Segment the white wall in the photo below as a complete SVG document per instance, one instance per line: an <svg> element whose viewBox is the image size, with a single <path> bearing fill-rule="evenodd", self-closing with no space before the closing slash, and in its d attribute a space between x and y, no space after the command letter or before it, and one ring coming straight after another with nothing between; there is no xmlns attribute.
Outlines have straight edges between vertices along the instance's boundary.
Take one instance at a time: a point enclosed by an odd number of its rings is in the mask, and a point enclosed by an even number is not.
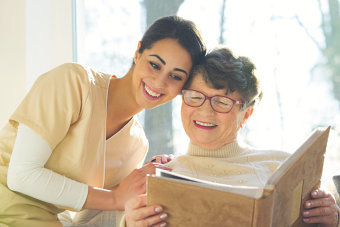
<svg viewBox="0 0 340 227"><path fill-rule="evenodd" d="M72 0L0 0L0 128L7 122L9 116L13 112L35 80L39 75L64 62L71 62L73 59L72 13Z"/></svg>
<svg viewBox="0 0 340 227"><path fill-rule="evenodd" d="M25 0L0 0L0 127L2 127L8 117L15 108L25 93L26 85L26 30L25 18L26 18Z"/></svg>

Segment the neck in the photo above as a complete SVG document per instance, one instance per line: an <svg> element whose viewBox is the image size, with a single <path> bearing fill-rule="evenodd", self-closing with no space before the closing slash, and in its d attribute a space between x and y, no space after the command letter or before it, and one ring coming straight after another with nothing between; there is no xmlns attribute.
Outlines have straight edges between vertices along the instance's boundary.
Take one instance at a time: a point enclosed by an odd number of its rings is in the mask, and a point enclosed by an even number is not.
<svg viewBox="0 0 340 227"><path fill-rule="evenodd" d="M226 158L234 156L242 152L243 149L239 144L237 140L236 140L232 142L224 145L224 146L214 149L208 149L195 145L191 143L189 145L187 154L193 156L207 157L220 158Z"/></svg>
<svg viewBox="0 0 340 227"><path fill-rule="evenodd" d="M120 122L125 122L132 118L136 114L143 110L143 108L139 107L136 102L135 97L135 92L132 86L132 74L133 66L129 71L124 77L120 78L111 78L110 82L107 105L107 120L113 122L111 121Z"/></svg>

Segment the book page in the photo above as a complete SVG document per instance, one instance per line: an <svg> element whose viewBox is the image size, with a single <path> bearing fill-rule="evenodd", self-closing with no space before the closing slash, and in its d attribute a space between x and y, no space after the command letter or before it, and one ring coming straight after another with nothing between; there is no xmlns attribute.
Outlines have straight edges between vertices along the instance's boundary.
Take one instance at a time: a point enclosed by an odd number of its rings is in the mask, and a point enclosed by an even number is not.
<svg viewBox="0 0 340 227"><path fill-rule="evenodd" d="M327 130L318 128L312 132L301 146L284 161L268 180L265 189L268 191L274 190L275 185L279 180L282 175L295 163L299 160L313 143Z"/></svg>
<svg viewBox="0 0 340 227"><path fill-rule="evenodd" d="M166 179L174 181L178 181L187 184L195 185L200 187L204 187L218 190L223 191L229 192L246 196L252 198L258 199L258 198L262 197L263 193L263 188L261 187L247 186L237 186L217 183L187 176L169 171L164 170L160 169L156 169L156 175L152 176L155 177L166 178Z"/></svg>

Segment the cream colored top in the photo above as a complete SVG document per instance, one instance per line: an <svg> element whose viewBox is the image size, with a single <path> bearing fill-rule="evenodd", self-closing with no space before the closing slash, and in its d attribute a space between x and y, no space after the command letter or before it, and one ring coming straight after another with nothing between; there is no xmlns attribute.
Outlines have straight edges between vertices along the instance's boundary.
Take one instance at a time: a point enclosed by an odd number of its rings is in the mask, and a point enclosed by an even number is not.
<svg viewBox="0 0 340 227"><path fill-rule="evenodd" d="M264 186L268 179L277 168L290 154L282 151L264 150L257 150L240 146L238 142L232 142L217 150L207 150L194 145L190 144L186 155L179 156L167 164L174 172L204 180L225 184L253 186Z"/></svg>
<svg viewBox="0 0 340 227"><path fill-rule="evenodd" d="M143 130L137 120L133 118L118 132L106 142L106 111L108 89L111 76L106 74L96 72L86 67L71 62L60 66L40 76L10 119L8 124L0 131L0 196L1 200L0 207L0 223L9 223L13 226L61 226L55 215L65 209L10 191L7 186L7 169L16 136L18 123L22 123L31 129L45 140L53 151L45 167L74 180L96 187L105 188L110 188L116 185L134 169L142 165L148 147L148 143ZM16 218L9 216L16 214Z"/></svg>

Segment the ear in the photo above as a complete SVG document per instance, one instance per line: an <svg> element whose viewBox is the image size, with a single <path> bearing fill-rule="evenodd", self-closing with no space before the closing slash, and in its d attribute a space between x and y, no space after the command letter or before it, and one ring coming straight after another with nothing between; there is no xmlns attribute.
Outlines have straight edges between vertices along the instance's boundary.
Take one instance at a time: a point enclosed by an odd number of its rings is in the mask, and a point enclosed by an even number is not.
<svg viewBox="0 0 340 227"><path fill-rule="evenodd" d="M139 40L136 51L135 52L133 60L135 64L139 58L141 54L140 55L139 50L141 46L141 42Z"/></svg>
<svg viewBox="0 0 340 227"><path fill-rule="evenodd" d="M246 122L252 114L254 110L253 106L249 106L251 107L248 107L244 114L244 116L240 124L240 127L243 128Z"/></svg>

